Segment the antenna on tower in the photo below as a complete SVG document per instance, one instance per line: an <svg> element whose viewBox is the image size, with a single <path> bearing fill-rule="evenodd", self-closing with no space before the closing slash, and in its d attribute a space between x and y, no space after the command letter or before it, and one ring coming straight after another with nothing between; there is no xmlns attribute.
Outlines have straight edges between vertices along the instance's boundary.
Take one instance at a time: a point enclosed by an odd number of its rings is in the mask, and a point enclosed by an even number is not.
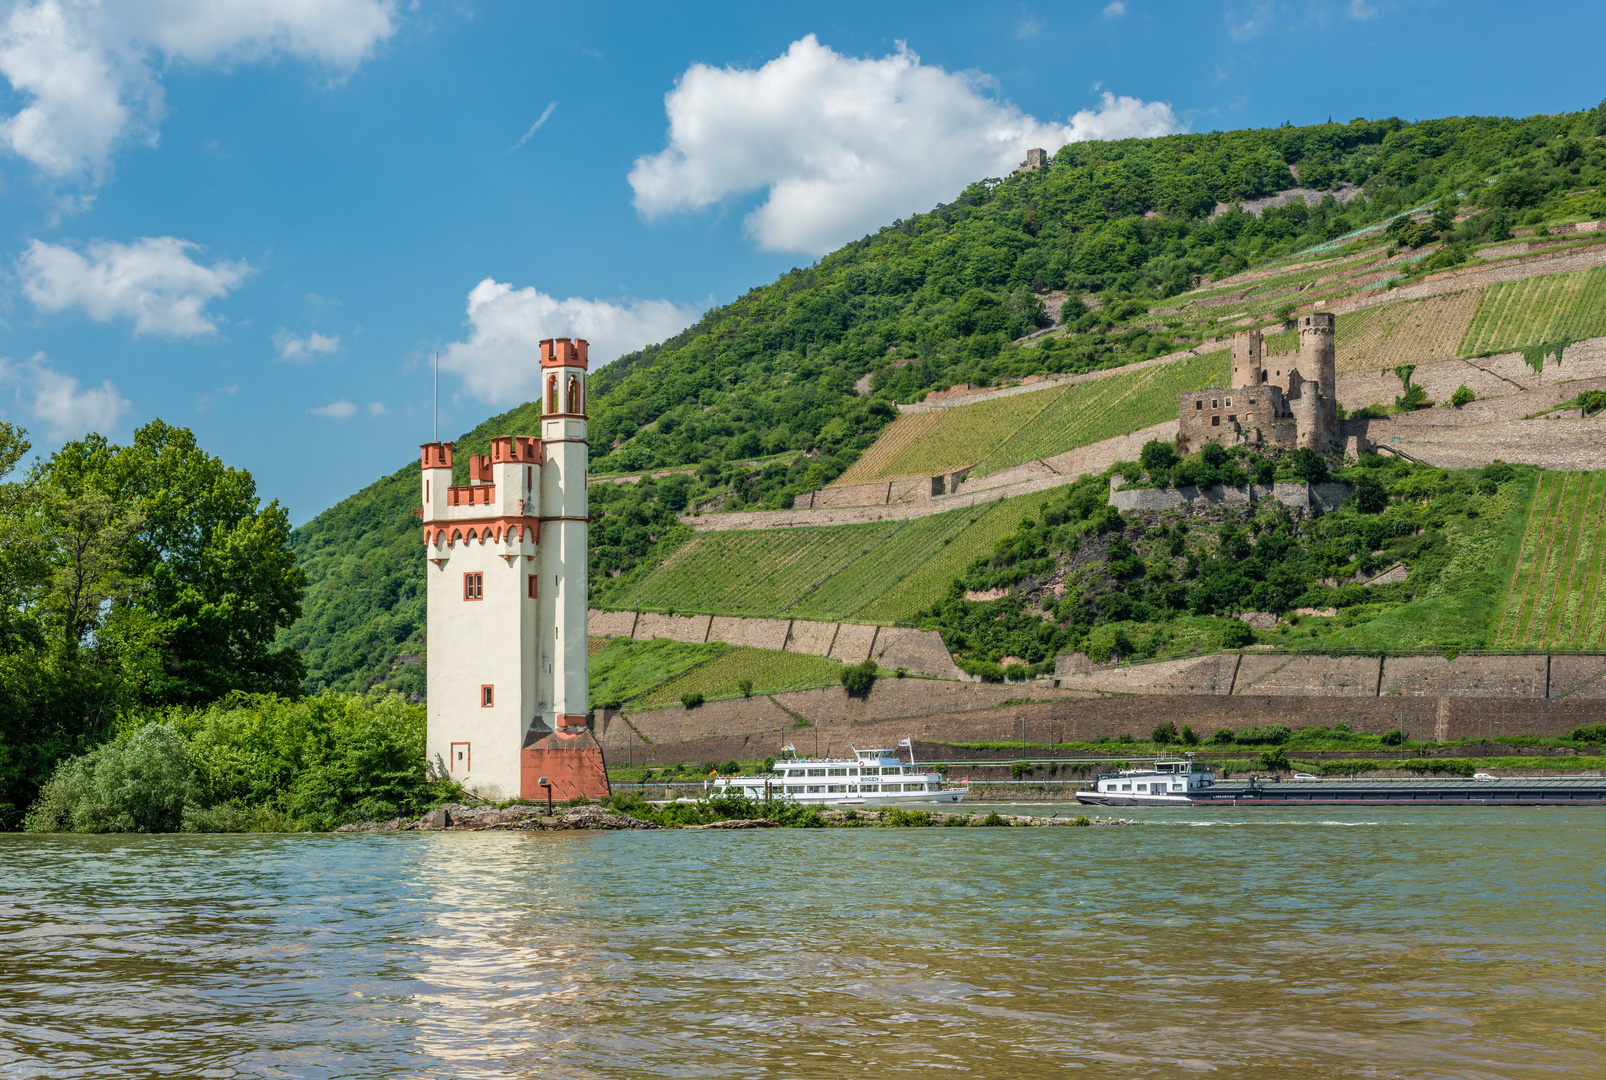
<svg viewBox="0 0 1606 1080"><path fill-rule="evenodd" d="M438 413L439 391L439 373L438 350L434 355L434 397L432 441L438 442Z"/></svg>

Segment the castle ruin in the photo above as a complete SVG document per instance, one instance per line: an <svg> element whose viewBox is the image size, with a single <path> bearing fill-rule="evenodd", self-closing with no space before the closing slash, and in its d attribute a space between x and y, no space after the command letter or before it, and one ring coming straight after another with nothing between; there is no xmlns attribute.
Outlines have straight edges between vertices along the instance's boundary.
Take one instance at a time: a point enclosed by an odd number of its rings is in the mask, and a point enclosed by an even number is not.
<svg viewBox="0 0 1606 1080"><path fill-rule="evenodd" d="M1208 442L1288 449L1308 448L1324 454L1339 452L1343 443L1337 413L1334 314L1315 312L1298 318L1298 352L1264 354L1262 332L1258 329L1235 335L1232 341L1232 374L1230 388L1209 387L1180 394L1177 448L1183 454L1194 452Z"/></svg>

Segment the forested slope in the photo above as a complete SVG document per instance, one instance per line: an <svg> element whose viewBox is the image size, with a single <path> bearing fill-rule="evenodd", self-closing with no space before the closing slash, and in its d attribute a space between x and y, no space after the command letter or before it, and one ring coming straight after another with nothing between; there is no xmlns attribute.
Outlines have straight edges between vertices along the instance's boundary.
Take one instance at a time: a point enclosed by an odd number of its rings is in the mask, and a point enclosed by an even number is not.
<svg viewBox="0 0 1606 1080"><path fill-rule="evenodd" d="M1442 196L1490 211L1463 225L1407 224L1400 243L1417 246L1437 238L1447 251L1501 232L1520 215L1539 214L1606 179L1605 108L1528 119L1458 118L1408 123L1395 119L1067 145L1046 171L978 182L947 204L887 227L714 310L678 336L615 361L596 374L591 397L594 474L696 465L695 475L593 488L593 575L626 578L657 562L685 538L673 515L691 503L706 509L788 506L794 494L828 483L849 467L897 412L891 403L961 382L985 385L1036 372L1083 371L1129 363L1195 343L1214 326L1152 312L1205 276L1221 277L1346 235ZM302 619L281 639L302 651L312 687L386 684L411 693L423 690L423 566L416 547L416 463L366 488L295 532L294 543L310 582ZM1330 197L1250 214L1215 206L1265 197L1297 184L1311 189L1360 184L1363 193L1343 204ZM491 434L535 432L535 404L488 419L458 442L463 451L484 449ZM1062 295L1066 331L1042 342L1019 340L1050 324L1045 303Z"/></svg>

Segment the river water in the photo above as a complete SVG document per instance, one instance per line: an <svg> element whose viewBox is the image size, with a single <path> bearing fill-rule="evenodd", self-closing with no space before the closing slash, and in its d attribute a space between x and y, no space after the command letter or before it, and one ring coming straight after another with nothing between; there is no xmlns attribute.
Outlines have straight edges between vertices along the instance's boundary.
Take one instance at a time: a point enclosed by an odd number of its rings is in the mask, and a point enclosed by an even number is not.
<svg viewBox="0 0 1606 1080"><path fill-rule="evenodd" d="M1606 1077L1606 818L1599 809L1377 809L1356 810L1138 811L1139 828L787 830L536 835L512 833L292 836L0 837L0 1077L824 1077L1153 1077L1206 1074L1240 1077Z"/></svg>

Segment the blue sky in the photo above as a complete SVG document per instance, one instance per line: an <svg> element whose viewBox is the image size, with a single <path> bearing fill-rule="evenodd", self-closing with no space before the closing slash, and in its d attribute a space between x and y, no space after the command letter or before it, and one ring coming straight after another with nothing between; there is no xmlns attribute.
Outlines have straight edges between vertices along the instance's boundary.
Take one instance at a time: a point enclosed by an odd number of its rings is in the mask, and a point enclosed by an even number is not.
<svg viewBox="0 0 1606 1080"><path fill-rule="evenodd" d="M581 333L605 359L670 334L703 311L886 222L951 197L968 180L1001 173L1027 147L1079 139L1384 116L1517 115L1588 108L1606 96L1606 71L1592 61L1546 62L1606 36L1603 4L1161 2L776 5L247 0L0 0L0 417L24 425L42 452L93 428L118 441L152 417L194 429L204 446L252 474L300 523L409 459L431 434L431 355L441 352L441 435L448 438L528 396L538 338Z"/></svg>

